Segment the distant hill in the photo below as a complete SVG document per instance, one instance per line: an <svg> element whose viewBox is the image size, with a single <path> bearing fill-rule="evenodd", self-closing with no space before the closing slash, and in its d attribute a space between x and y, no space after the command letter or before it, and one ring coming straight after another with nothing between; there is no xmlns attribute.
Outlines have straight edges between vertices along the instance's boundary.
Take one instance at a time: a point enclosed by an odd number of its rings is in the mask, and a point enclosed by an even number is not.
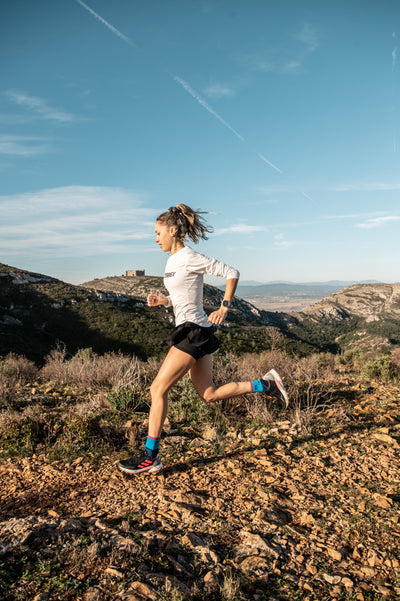
<svg viewBox="0 0 400 601"><path fill-rule="evenodd" d="M135 298L145 303L149 293L154 292L164 296L168 294L163 284L163 278L155 276L135 276L131 277L121 276L113 276L101 279L97 279L80 284L80 287L93 291L102 298L116 299L121 298L129 299ZM269 325L278 327L292 318L287 315L278 314L261 310L237 295L233 301L229 317L229 323L237 325ZM220 306L223 296L223 292L215 286L204 284L204 305L207 312L213 311Z"/></svg>
<svg viewBox="0 0 400 601"><path fill-rule="evenodd" d="M367 323L379 322L381 318L398 320L400 317L400 284L393 284L375 283L373 284L362 284L354 285L333 293L328 297L313 305L303 310L302 313L309 316L313 319L317 320L322 317L326 317L340 320L355 316L365 319Z"/></svg>
<svg viewBox="0 0 400 601"><path fill-rule="evenodd" d="M167 349L167 337L173 326L172 309L146 307L146 297L149 292L165 293L162 278L149 276L139 277L113 277L96 280L75 286L45 275L29 272L0 263L0 356L12 352L23 354L40 364L51 350L59 345L64 345L69 353L74 354L78 349L91 347L95 352L120 351L145 359L165 353ZM355 347L386 350L400 343L400 284L360 284L340 290L297 312L290 313L265 311L240 298L235 298L227 322L217 331L222 343L222 352L262 352L270 347L270 327L282 333L281 343L289 351L302 354L325 351L337 353ZM210 285L204 285L204 302L206 310L210 312L220 306L222 291Z"/></svg>
<svg viewBox="0 0 400 601"><path fill-rule="evenodd" d="M295 286L303 286L318 287L331 286L335 287L339 289L351 286L356 284L379 283L377 280L363 280L359 281L349 280L333 280L325 281L297 282L282 280L272 281L266 282L262 282L251 280L241 280L241 285L250 287L257 286L270 286L282 284L286 285Z"/></svg>
<svg viewBox="0 0 400 601"><path fill-rule="evenodd" d="M400 284L395 284L373 283L375 284L358 284L333 293L329 296L295 314L298 321L294 329L297 335L310 343L316 341L320 344L327 344L333 350L352 348L361 348L365 350L388 349L400 344Z"/></svg>
<svg viewBox="0 0 400 601"><path fill-rule="evenodd" d="M105 299L101 303L97 294L79 286L75 286L47 276L0 264L0 356L12 351L23 354L38 363L42 362L47 353L59 345L65 345L69 353L74 353L80 348L92 347L96 352L121 351L134 354L141 358L159 354L163 349L166 337L171 328L170 318L166 312L150 311L137 300L131 298L126 302L117 302Z"/></svg>
<svg viewBox="0 0 400 601"><path fill-rule="evenodd" d="M305 307L318 301L344 288L361 282L330 281L328 282L312 282L304 283L282 282L271 282L264 284L253 285L255 283L239 283L237 291L238 296L248 301L263 310L272 311L289 312L300 311Z"/></svg>
<svg viewBox="0 0 400 601"><path fill-rule="evenodd" d="M92 347L95 352L119 351L132 354L144 359L164 353L167 349L167 337L173 326L173 317L171 309L146 307L147 292L158 291L164 293L162 279L157 277L129 278L107 278L75 286L45 275L26 271L0 263L0 356L12 352L25 355L39 364L56 345L64 345L72 355L80 348ZM285 322L293 320L291 316L261 311L246 301L235 299L228 323L219 331L219 337L225 340L224 349L244 352L266 348L265 326L285 327ZM205 286L205 307L210 312L221 304L222 292L212 286Z"/></svg>

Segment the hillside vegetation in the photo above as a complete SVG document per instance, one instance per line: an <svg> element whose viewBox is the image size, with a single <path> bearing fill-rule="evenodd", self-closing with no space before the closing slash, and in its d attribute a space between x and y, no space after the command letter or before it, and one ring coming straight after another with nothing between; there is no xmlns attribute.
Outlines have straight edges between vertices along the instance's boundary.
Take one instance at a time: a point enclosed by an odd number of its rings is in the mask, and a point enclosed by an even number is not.
<svg viewBox="0 0 400 601"><path fill-rule="evenodd" d="M338 351L359 348L373 350L387 351L400 344L400 284L375 284L354 285L337 292L296 314L304 334L295 328L297 334L310 342L313 338L317 340L325 339L326 350Z"/></svg>
<svg viewBox="0 0 400 601"><path fill-rule="evenodd" d="M117 351L134 354L142 359L158 356L165 352L167 335L173 328L172 310L161 307L149 309L146 305L147 294L154 290L162 290L162 279L154 277L138 278L110 278L79 286L75 286L41 274L36 274L0 264L0 355L10 352L22 353L40 365L52 349L63 346L71 355L81 348L91 348L98 353ZM261 311L241 299L235 299L228 322L219 331L218 335L224 342L224 349L239 352L260 351L269 347L270 343L264 327L284 327L292 318L286 315ZM222 294L216 287L205 286L205 310L212 311L220 305Z"/></svg>
<svg viewBox="0 0 400 601"><path fill-rule="evenodd" d="M147 293L154 291L164 294L162 278L149 276L141 277L110 277L74 286L44 275L32 273L0 264L0 355L10 352L21 353L41 365L51 349L65 347L71 355L81 348L91 348L98 353L117 351L134 354L142 359L160 356L166 349L165 343L168 333L173 327L172 310L163 308L149 309L146 305ZM382 352L389 351L400 343L400 320L399 285L369 284L352 286L336 293L298 313L280 313L260 310L243 299L235 297L228 321L217 331L225 352L245 353L266 351L276 346L278 338L280 347L291 353L303 356L315 352L329 352L337 354L353 348L375 349ZM222 291L206 284L204 290L205 309L210 312L220 306Z"/></svg>
<svg viewBox="0 0 400 601"><path fill-rule="evenodd" d="M0 355L10 352L21 353L40 364L51 350L59 346L65 346L72 355L81 348L91 347L97 352L120 351L134 354L141 358L159 355L164 347L167 334L171 330L170 316L164 311L151 311L135 298L122 302L111 300L101 302L96 294L78 286L74 286L41 274L35 274L13 268L0 264Z"/></svg>

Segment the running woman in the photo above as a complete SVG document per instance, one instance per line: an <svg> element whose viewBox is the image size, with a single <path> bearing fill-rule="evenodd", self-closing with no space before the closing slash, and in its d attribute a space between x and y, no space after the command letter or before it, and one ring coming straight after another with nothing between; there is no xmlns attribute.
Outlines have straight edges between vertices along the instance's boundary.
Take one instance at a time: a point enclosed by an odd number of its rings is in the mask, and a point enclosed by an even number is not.
<svg viewBox="0 0 400 601"><path fill-rule="evenodd" d="M213 381L212 354L220 347L213 328L222 324L226 318L238 283L239 271L213 258L208 258L184 245L188 238L196 244L200 239L205 239L212 230L201 216L202 212L193 210L185 204L180 204L159 215L155 227L156 241L163 252L169 253L164 276L164 284L169 293L168 297L150 293L146 299L150 307L162 306L173 307L176 327L170 336L170 349L150 389L152 402L150 409L148 435L143 453L118 462L118 466L122 471L131 474L156 472L162 469L162 462L159 453L159 444L163 426L167 414L169 390L187 373L201 398L206 402L213 402L253 392L261 392L280 398L288 407L288 397L280 377L275 370L271 370L261 378L255 381L229 383L216 387ZM203 274L226 278L226 286L221 306L207 317L203 307Z"/></svg>

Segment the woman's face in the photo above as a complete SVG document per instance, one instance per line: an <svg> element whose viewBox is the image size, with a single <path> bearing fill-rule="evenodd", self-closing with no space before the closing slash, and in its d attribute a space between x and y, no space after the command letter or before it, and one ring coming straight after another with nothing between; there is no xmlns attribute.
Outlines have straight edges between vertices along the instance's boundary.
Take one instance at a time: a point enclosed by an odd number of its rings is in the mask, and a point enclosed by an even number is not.
<svg viewBox="0 0 400 601"><path fill-rule="evenodd" d="M164 252L169 252L171 251L174 239L173 234L174 228L170 228L164 224L160 223L161 222L156 222L155 230L156 236L156 242L159 246Z"/></svg>

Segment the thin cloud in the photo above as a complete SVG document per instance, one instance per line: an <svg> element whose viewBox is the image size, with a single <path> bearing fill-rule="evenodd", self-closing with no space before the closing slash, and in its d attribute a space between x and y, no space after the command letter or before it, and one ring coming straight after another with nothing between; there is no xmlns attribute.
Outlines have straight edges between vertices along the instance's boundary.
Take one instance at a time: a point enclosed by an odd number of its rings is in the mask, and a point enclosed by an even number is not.
<svg viewBox="0 0 400 601"><path fill-rule="evenodd" d="M247 235L259 232L264 232L269 230L264 226L243 224L237 224L224 228L219 228L214 230L214 235L237 234L242 234Z"/></svg>
<svg viewBox="0 0 400 601"><path fill-rule="evenodd" d="M132 191L119 188L110 188L75 186L41 190L37 192L8 196L0 196L0 210L2 217L0 228L0 251L3 257L21 256L29 250L34 250L37 257L64 256L92 256L96 254L114 254L118 252L130 252L137 241L150 240L154 237L154 222L158 210L144 206L140 195Z"/></svg>
<svg viewBox="0 0 400 601"><path fill-rule="evenodd" d="M323 220L336 220L340 221L362 219L367 219L371 218L372 219L371 215L377 213L353 213L351 214L341 214L325 215L320 218Z"/></svg>
<svg viewBox="0 0 400 601"><path fill-rule="evenodd" d="M213 98L217 99L222 98L230 98L234 96L235 92L232 87L224 84L215 83L211 84L204 90L204 94L209 98Z"/></svg>
<svg viewBox="0 0 400 601"><path fill-rule="evenodd" d="M286 240L283 234L276 234L274 237L274 246L280 248L288 248L296 244L294 241L290 241Z"/></svg>
<svg viewBox="0 0 400 601"><path fill-rule="evenodd" d="M60 123L70 123L79 121L79 119L74 115L50 106L44 99L28 95L17 91L10 90L6 92L6 96L15 104L31 111L35 114L46 120L56 121Z"/></svg>
<svg viewBox="0 0 400 601"><path fill-rule="evenodd" d="M309 52L314 52L319 46L319 35L316 29L309 23L305 23L298 37L301 42L306 46Z"/></svg>
<svg viewBox="0 0 400 601"><path fill-rule="evenodd" d="M7 135L0 135L0 155L4 155L24 157L30 157L45 154L48 150L48 145L40 143L47 140L45 138L29 136Z"/></svg>
<svg viewBox="0 0 400 601"><path fill-rule="evenodd" d="M397 47L395 47L392 52L392 69L395 70L397 57Z"/></svg>
<svg viewBox="0 0 400 601"><path fill-rule="evenodd" d="M294 73L299 71L303 66L308 56L314 52L319 46L319 32L309 23L305 23L299 33L277 47L269 48L259 52L250 54L241 59L245 65L252 70L267 73Z"/></svg>
<svg viewBox="0 0 400 601"><path fill-rule="evenodd" d="M13 114L0 114L0 124L9 125L23 125L29 123L31 123L35 118L31 115Z"/></svg>
<svg viewBox="0 0 400 601"><path fill-rule="evenodd" d="M357 224L357 227L364 229L373 229L381 227L386 224L389 223L400 220L400 216L388 216L384 217L381 217L369 219L365 222L363 223Z"/></svg>
<svg viewBox="0 0 400 601"><path fill-rule="evenodd" d="M386 191L393 191L400 190L400 182L372 182L362 183L358 182L356 183L330 184L326 185L308 184L306 187L308 191L329 192L363 192ZM265 194L293 193L298 192L307 198L309 195L305 193L297 187L292 185L285 186L281 185L274 185L272 186L255 186L252 190Z"/></svg>
<svg viewBox="0 0 400 601"><path fill-rule="evenodd" d="M75 0L79 4L93 16L108 28L114 34L125 42L132 47L137 48L136 44L128 37L123 34L116 28L108 22L102 17L81 0Z"/></svg>
<svg viewBox="0 0 400 601"><path fill-rule="evenodd" d="M393 183L373 182L368 183L362 183L348 184L336 185L325 188L325 190L342 192L353 191L369 192L372 191L387 191L400 190L400 183Z"/></svg>
<svg viewBox="0 0 400 601"><path fill-rule="evenodd" d="M286 50L277 49L271 49L255 54L249 55L243 59L246 66L253 71L256 71L264 73L289 73L298 71L302 66L303 62L296 56Z"/></svg>

